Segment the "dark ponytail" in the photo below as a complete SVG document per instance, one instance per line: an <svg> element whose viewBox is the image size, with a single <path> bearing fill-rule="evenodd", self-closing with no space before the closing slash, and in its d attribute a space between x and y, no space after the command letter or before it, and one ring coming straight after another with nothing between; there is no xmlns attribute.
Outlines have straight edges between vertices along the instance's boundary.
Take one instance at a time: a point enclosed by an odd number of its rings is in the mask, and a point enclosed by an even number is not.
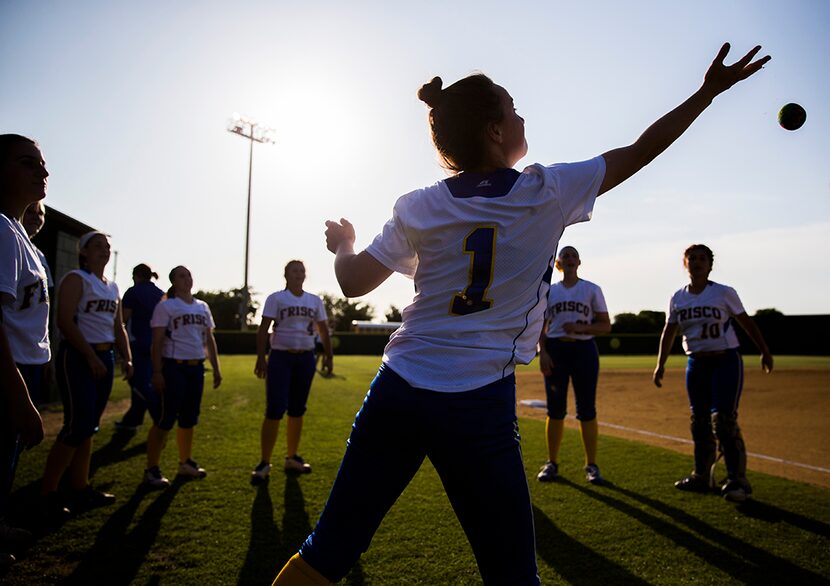
<svg viewBox="0 0 830 586"><path fill-rule="evenodd" d="M418 97L430 107L429 120L433 142L441 158L442 166L451 171L458 172L474 169L484 164L487 155L485 138L488 124L500 122L503 118L501 100L495 89L495 85L491 79L481 73L468 76L443 89L441 77L436 77L418 90Z"/></svg>

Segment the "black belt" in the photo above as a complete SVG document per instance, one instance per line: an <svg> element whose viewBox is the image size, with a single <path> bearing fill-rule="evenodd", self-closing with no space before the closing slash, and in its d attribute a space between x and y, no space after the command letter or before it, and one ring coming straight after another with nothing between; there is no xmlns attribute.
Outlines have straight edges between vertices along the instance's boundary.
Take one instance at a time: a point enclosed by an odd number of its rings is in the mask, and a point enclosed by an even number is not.
<svg viewBox="0 0 830 586"><path fill-rule="evenodd" d="M114 345L113 343L100 343L96 344L91 344L92 348L97 352L104 352L112 350Z"/></svg>
<svg viewBox="0 0 830 586"><path fill-rule="evenodd" d="M181 359L171 359L174 360L176 364L182 364L192 366L198 365L203 363L205 359L189 359L185 360Z"/></svg>

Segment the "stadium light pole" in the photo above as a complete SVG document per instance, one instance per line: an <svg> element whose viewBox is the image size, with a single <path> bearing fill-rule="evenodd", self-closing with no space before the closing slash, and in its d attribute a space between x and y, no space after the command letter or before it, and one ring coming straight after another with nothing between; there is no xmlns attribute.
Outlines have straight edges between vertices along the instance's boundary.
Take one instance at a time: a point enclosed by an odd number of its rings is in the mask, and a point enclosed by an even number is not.
<svg viewBox="0 0 830 586"><path fill-rule="evenodd" d="M240 308L240 330L246 330L247 312L250 302L248 279L249 269L249 243L251 212L251 195L253 148L254 143L273 143L273 129L262 125L251 119L234 113L232 119L228 122L227 130L249 140L249 158L246 227L243 296Z"/></svg>

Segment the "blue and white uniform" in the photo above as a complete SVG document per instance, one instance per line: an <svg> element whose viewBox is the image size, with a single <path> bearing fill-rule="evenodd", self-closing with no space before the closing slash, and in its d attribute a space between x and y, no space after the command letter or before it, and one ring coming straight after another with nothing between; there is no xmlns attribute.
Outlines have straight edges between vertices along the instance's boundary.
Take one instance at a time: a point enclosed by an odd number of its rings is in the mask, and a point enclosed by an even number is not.
<svg viewBox="0 0 830 586"><path fill-rule="evenodd" d="M674 293L669 303L667 323L677 325L682 335L683 348L687 355L686 385L692 416L691 430L695 446L695 471L708 477L710 465L715 461L715 444L713 430L720 442L729 478L746 479L746 451L737 421L739 404L743 385L743 364L735 328L734 316L744 314L745 310L734 288L710 281L702 292L695 294L686 286Z"/></svg>
<svg viewBox="0 0 830 586"><path fill-rule="evenodd" d="M10 347L12 356L25 382L31 399L36 406L43 393L43 366L51 359L48 332L49 299L47 285L47 275L37 253L22 225L17 219L0 214L0 294L2 298L2 322ZM0 520L5 517L16 468L18 454L20 450L17 437L9 437L4 426L0 440ZM0 416L1 423L6 414Z"/></svg>
<svg viewBox="0 0 830 586"><path fill-rule="evenodd" d="M115 321L119 302L119 290L114 282L100 279L92 273L78 269L66 274L80 277L82 284L82 294L74 313L74 320L84 339L93 349L106 368L106 376L96 380L84 354L64 338L60 341L56 364L58 383L64 408L64 425L57 437L69 446L77 446L94 434L97 429L112 388L114 372Z"/></svg>
<svg viewBox="0 0 830 586"><path fill-rule="evenodd" d="M532 512L519 441L515 404L515 365L533 360L541 328L554 257L561 234L567 225L589 220L605 171L604 158L598 157L581 163L527 167L522 173L508 168L485 174L465 173L404 195L394 204L393 216L365 251L386 267L414 279L416 295L402 314L403 322L386 346L382 365L355 420L344 459L320 522L300 550L300 556L329 580L339 581L365 550L382 519L427 456L437 470L456 513L469 538L485 583L537 583ZM384 475L376 475L378 462L384 462Z"/></svg>
<svg viewBox="0 0 830 586"><path fill-rule="evenodd" d="M553 366L552 374L544 376L547 399L547 415L553 419L565 419L567 412L567 395L569 380L573 382L577 416L580 421L590 421L596 418L596 391L599 368L599 356L593 334L569 334L563 329L566 323L592 324L596 314L609 312L600 286L580 278L574 286L568 287L561 281L552 285L548 294L547 317L548 323L545 335L545 351L550 355Z"/></svg>
<svg viewBox="0 0 830 586"><path fill-rule="evenodd" d="M165 336L161 351L163 362L164 390L159 401L148 402L148 408L155 424L162 430L169 431L177 421L180 428L186 429L194 427L198 422L204 384L204 363L207 338L215 326L209 306L204 301L195 299L189 304L178 297L159 302L154 309L150 324L152 328L165 328Z"/></svg>
<svg viewBox="0 0 830 586"><path fill-rule="evenodd" d="M318 296L305 291L298 297L289 290L285 289L268 295L263 308L263 317L274 320L270 338L270 351L267 365L266 388L266 419L279 420L287 412L290 417L300 417L305 414L308 397L315 372L316 362L314 352L317 323L328 319L324 304Z"/></svg>
<svg viewBox="0 0 830 586"><path fill-rule="evenodd" d="M142 424L148 401L153 400L154 391L151 383L152 373L151 347L152 337L150 322L153 311L164 295L163 291L150 281L142 281L127 289L124 294L121 305L131 311L127 326L133 363L133 375L130 380L131 392L131 404L129 409L123 416L121 425L134 427Z"/></svg>

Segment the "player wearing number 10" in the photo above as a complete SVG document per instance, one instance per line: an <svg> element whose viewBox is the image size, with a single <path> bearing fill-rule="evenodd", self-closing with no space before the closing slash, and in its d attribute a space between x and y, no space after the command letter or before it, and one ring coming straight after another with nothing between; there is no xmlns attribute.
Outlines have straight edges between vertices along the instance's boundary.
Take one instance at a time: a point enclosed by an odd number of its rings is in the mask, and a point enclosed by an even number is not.
<svg viewBox="0 0 830 586"><path fill-rule="evenodd" d="M688 271L690 283L675 293L671 299L666 323L662 334L658 362L653 377L655 385L661 387L665 363L678 330L683 334L683 348L687 355L686 386L691 409L691 431L694 444L694 472L674 484L679 490L708 492L713 481L711 470L716 460L716 438L720 445L729 477L721 488L722 495L729 501L745 501L752 491L746 476L746 451L737 418L743 380L743 362L738 350L739 344L734 327L734 321L741 325L762 353L762 368L767 372L772 371L773 361L761 332L745 311L736 291L730 287L709 281L714 258L712 250L702 244L693 244L684 252L684 265Z"/></svg>
<svg viewBox="0 0 830 586"><path fill-rule="evenodd" d="M395 203L391 218L365 251L354 253L355 229L347 220L327 221L327 248L335 254L335 274L346 297L364 296L396 271L414 279L416 294L385 350L382 363L354 423L345 453L327 503L313 532L276 578L275 584L325 584L342 579L369 545L375 530L428 456L438 473L455 512L469 540L484 584L538 585L532 510L517 427L514 367L535 357L557 245L565 226L590 219L596 198L640 170L679 137L717 95L759 69L766 59L750 63L758 48L730 67L722 64L729 47L725 45L709 70L703 86L684 103L652 125L635 143L582 162L549 166L534 164L519 172L512 167L527 154L523 120L517 113L509 93L482 74L471 75L443 89L440 77L423 86L417 95L428 105L433 141L444 165L454 176L403 196Z"/></svg>

